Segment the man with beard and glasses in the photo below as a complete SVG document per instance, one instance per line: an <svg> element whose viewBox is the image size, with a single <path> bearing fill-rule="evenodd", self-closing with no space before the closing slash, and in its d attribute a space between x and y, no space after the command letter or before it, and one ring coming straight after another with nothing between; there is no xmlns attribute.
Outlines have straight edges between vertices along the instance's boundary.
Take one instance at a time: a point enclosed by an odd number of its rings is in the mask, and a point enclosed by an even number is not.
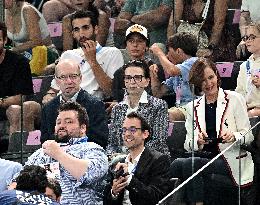
<svg viewBox="0 0 260 205"><path fill-rule="evenodd" d="M49 139L53 139L53 135L55 126L55 121L57 117L58 113L58 109L61 103L68 101L73 101L77 102L85 108L88 113L89 119L89 128L87 133L89 138L89 141L94 142L105 148L107 144L108 130L108 124L105 109L104 103L88 93L79 86L82 81L82 76L80 70L80 65L73 60L67 59L59 61L55 68L55 80L60 90L61 94L56 97L49 102L44 106L43 105L41 120L41 143Z"/></svg>
<svg viewBox="0 0 260 205"><path fill-rule="evenodd" d="M88 128L88 116L86 110L82 106L75 102L67 102L62 104L61 104L56 122L55 131L55 140L48 140L42 144L42 148L33 153L28 159L25 165L32 165L30 164L39 165L50 164L60 169L55 171L59 173L57 177L60 183L62 189L61 204L102 204L102 194L104 186L104 179L108 170L108 161L104 149L100 146L92 142L88 142L88 137L85 135Z"/></svg>
<svg viewBox="0 0 260 205"><path fill-rule="evenodd" d="M78 49L68 50L62 54L60 59L70 59L74 60L80 64L81 71L82 75L82 80L81 87L89 93L101 99L104 99L104 97L111 96L112 90L112 81L114 72L124 64L123 57L119 49L112 47L102 47L96 40L96 36L99 29L103 29L98 27L98 14L90 11L76 11L72 16L72 31L73 37L78 43L79 47ZM51 87L59 91L59 89L53 80Z"/></svg>

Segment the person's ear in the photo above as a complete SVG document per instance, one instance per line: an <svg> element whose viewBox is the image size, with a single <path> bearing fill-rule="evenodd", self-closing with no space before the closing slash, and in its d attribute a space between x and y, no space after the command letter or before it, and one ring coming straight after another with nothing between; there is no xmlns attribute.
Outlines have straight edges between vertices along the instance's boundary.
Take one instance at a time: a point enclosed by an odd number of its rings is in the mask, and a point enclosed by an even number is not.
<svg viewBox="0 0 260 205"><path fill-rule="evenodd" d="M80 135L82 136L86 135L87 130L87 126L84 124L83 123L80 127Z"/></svg>
<svg viewBox="0 0 260 205"><path fill-rule="evenodd" d="M97 24L94 28L94 33L96 36L99 32L99 26Z"/></svg>

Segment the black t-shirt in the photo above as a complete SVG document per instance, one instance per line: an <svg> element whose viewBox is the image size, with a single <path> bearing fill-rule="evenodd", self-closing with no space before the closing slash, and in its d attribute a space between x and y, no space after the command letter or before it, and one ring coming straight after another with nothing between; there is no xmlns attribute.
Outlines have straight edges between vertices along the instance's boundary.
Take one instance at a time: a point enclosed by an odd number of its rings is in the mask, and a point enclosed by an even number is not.
<svg viewBox="0 0 260 205"><path fill-rule="evenodd" d="M0 98L17 95L19 94L28 95L33 93L33 88L31 72L29 62L24 56L20 55L8 50L6 50L5 57L3 61L0 65Z"/></svg>

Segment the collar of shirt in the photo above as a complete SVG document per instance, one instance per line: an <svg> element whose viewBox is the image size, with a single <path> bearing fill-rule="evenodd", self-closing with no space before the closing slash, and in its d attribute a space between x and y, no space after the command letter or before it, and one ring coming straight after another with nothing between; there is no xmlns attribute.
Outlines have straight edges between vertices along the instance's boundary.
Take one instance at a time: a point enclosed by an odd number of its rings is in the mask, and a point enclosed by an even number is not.
<svg viewBox="0 0 260 205"><path fill-rule="evenodd" d="M76 102L77 96L78 98L79 90L76 94L75 92L75 95L68 100L67 101L63 99L62 94L59 95L60 99L60 102L63 103L69 101Z"/></svg>
<svg viewBox="0 0 260 205"><path fill-rule="evenodd" d="M72 145L86 143L88 141L88 137L86 136L82 136L84 137L76 138L72 138L69 140L69 144Z"/></svg>
<svg viewBox="0 0 260 205"><path fill-rule="evenodd" d="M148 95L146 91L144 90L139 100L139 103L148 103ZM128 95L125 95L125 98L123 100L123 104L125 104L129 106L130 108L129 102Z"/></svg>
<svg viewBox="0 0 260 205"><path fill-rule="evenodd" d="M128 166L128 172L130 173L134 173L138 162L142 154L145 149L145 146L138 156L134 159L133 158L131 163L131 157L130 153L128 154L125 160L125 164L126 162Z"/></svg>

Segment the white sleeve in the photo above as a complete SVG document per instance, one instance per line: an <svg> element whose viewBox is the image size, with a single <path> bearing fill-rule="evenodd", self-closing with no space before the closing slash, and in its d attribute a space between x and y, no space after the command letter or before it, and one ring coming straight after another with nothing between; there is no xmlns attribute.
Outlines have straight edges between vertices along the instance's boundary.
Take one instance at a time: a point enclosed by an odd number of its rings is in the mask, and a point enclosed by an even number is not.
<svg viewBox="0 0 260 205"><path fill-rule="evenodd" d="M249 6L248 3L249 5L248 0L242 0L241 11L249 11Z"/></svg>

